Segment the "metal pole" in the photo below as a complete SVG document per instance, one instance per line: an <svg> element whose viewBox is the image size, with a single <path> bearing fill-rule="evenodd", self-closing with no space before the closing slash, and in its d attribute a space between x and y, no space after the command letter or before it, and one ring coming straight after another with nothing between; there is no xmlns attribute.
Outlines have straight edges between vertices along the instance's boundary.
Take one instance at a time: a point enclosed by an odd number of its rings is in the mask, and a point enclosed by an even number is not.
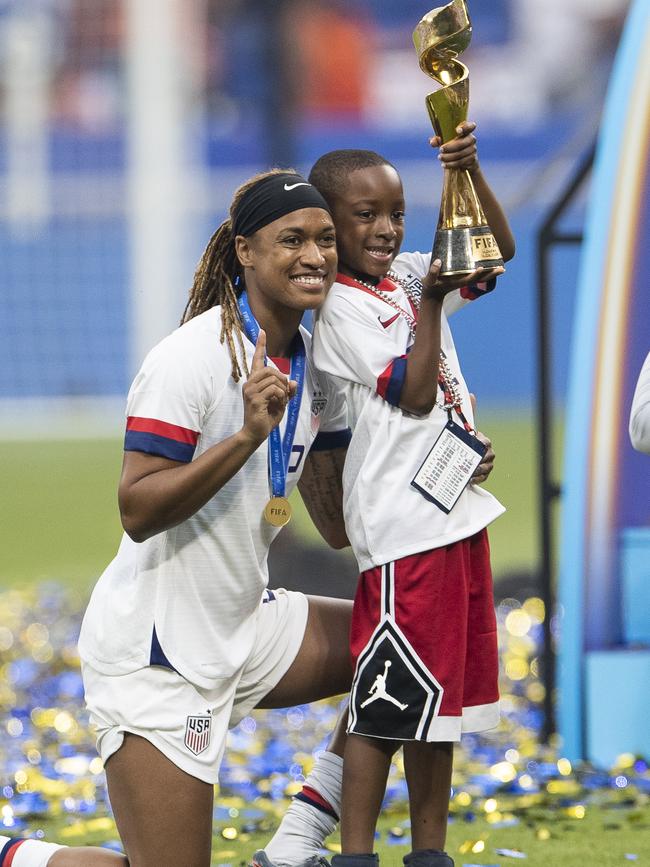
<svg viewBox="0 0 650 867"><path fill-rule="evenodd" d="M5 109L7 168L7 215L11 231L18 236L29 236L49 218L51 208L48 157L48 103L51 72L52 16L34 3L10 4L0 32L3 51L2 75L5 91Z"/></svg>
<svg viewBox="0 0 650 867"><path fill-rule="evenodd" d="M179 24L191 11L181 0L131 0L127 3L128 135L128 196L131 267L131 344L129 377L136 371L147 351L178 324L188 284L186 253L188 190L188 108L192 103L191 87Z"/></svg>
<svg viewBox="0 0 650 867"><path fill-rule="evenodd" d="M543 742L547 742L555 727L553 693L555 683L554 668L555 664L550 623L554 607L552 580L553 560L552 552L551 499L552 436L551 427L550 389L549 380L552 367L550 354L548 284L549 280L548 255L549 244L547 231L539 234L537 255L538 263L538 381L538 433L539 441L538 454L539 466L540 568L541 595L545 606L545 615L543 623L543 640L542 667L545 690L544 703L544 720L541 736Z"/></svg>
<svg viewBox="0 0 650 867"><path fill-rule="evenodd" d="M554 693L556 680L555 673L556 664L552 630L552 618L555 612L555 597L554 580L555 557L552 521L552 504L561 494L561 487L553 480L552 389L552 358L550 332L550 255L553 245L559 243L581 243L582 234L564 234L556 232L555 227L592 167L595 151L595 143L585 156L560 197L544 220L538 236L537 256L538 272L538 401L537 408L538 430L538 460L539 482L538 488L539 518L539 552L541 593L545 608L542 661L545 692L544 703L544 721L541 733L542 742L547 742L555 729L555 714Z"/></svg>

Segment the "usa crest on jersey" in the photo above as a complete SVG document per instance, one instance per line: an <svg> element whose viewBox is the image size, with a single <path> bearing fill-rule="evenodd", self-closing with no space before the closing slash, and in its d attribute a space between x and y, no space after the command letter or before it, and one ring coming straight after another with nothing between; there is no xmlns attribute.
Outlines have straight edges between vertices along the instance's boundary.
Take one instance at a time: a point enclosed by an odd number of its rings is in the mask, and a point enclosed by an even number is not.
<svg viewBox="0 0 650 867"><path fill-rule="evenodd" d="M212 719L211 716L187 716L184 744L194 755L198 755L204 751L209 746Z"/></svg>
<svg viewBox="0 0 650 867"><path fill-rule="evenodd" d="M327 404L327 399L320 389L315 389L313 393L313 397L311 405L311 427L314 434L318 433L320 425L320 416Z"/></svg>

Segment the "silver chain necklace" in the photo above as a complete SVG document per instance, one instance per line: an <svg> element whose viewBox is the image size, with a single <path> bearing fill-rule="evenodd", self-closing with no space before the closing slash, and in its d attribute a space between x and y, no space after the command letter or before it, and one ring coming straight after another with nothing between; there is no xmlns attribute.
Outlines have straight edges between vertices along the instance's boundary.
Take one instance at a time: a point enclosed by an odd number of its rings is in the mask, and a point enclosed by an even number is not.
<svg viewBox="0 0 650 867"><path fill-rule="evenodd" d="M457 383L450 370L445 354L441 347L439 361L439 374L444 390L445 397L449 396L451 402L437 400L436 405L446 411L462 407L462 398ZM354 277L355 281L367 289L377 297L384 301L401 315L407 323L412 338L414 341L417 323L416 317L402 307L385 291L372 284ZM386 277L402 288L407 298L415 310L419 312L421 299L421 292L407 284L395 271L389 270Z"/></svg>

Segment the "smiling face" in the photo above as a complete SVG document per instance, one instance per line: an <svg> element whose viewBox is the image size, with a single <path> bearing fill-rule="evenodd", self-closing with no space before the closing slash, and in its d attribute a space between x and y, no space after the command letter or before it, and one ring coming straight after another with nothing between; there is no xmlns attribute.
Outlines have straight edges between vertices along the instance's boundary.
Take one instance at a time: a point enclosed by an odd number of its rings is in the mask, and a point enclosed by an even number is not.
<svg viewBox="0 0 650 867"><path fill-rule="evenodd" d="M245 270L247 292L267 309L276 312L282 307L301 312L318 306L323 300L335 277L337 268L336 236L332 219L327 211L319 208L304 208L290 213L263 227L249 237L237 236L235 243L238 257Z"/></svg>
<svg viewBox="0 0 650 867"><path fill-rule="evenodd" d="M344 189L331 198L332 211L336 228L340 272L349 276L377 281L385 276L398 253L403 239L405 202L400 177L392 166L380 165L351 171Z"/></svg>

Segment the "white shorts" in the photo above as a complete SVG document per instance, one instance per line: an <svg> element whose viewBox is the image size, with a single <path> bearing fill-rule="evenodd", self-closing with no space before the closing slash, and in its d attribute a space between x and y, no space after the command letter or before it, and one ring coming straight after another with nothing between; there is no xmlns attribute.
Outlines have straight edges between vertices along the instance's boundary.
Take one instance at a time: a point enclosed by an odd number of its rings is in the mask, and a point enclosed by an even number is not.
<svg viewBox="0 0 650 867"><path fill-rule="evenodd" d="M247 662L238 674L224 680L209 691L193 685L174 670L157 665L114 676L100 673L87 663L82 662L82 672L91 725L96 729L98 751L104 763L122 746L125 731L147 739L178 767L189 774L210 784L216 784L225 747L227 732L252 710L280 681L298 654L305 632L308 613L308 599L303 593L273 589L274 599L260 605L256 639Z"/></svg>

